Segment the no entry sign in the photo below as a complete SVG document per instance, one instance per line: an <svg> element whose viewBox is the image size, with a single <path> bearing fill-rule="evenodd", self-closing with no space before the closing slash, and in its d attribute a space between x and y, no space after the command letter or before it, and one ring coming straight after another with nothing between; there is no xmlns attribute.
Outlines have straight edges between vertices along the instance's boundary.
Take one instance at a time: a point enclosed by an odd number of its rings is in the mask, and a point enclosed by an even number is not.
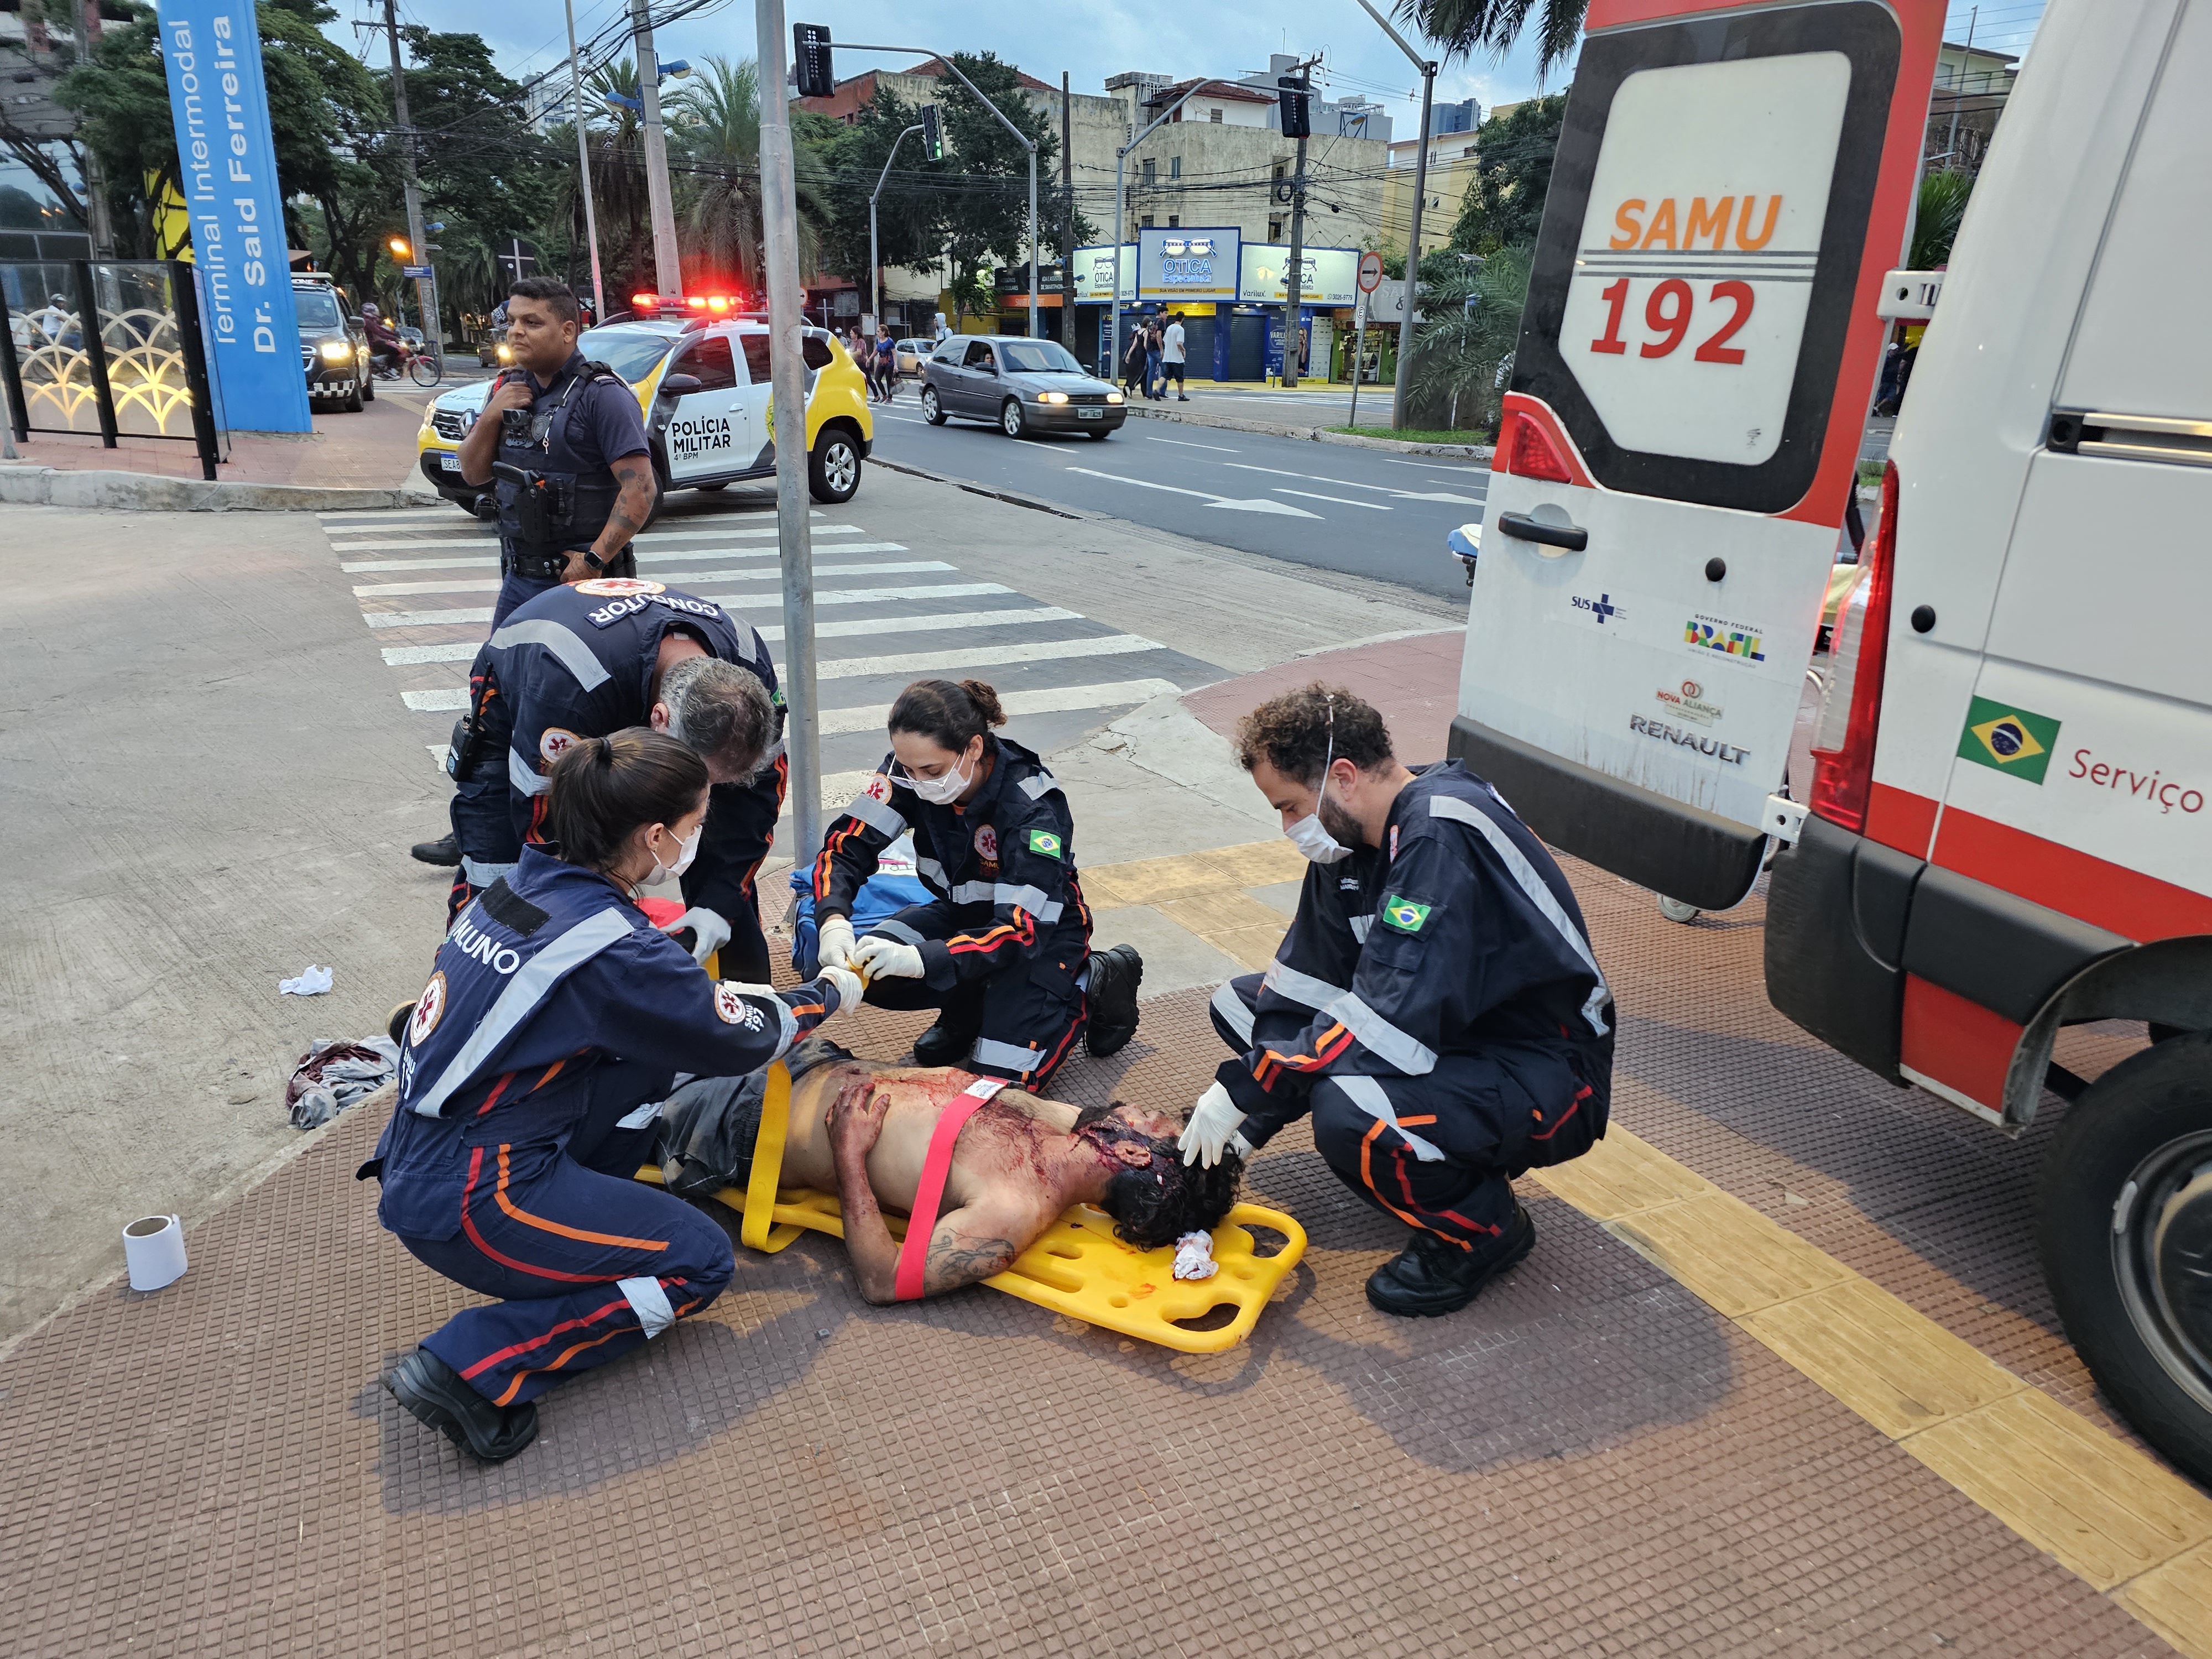
<svg viewBox="0 0 2212 1659"><path fill-rule="evenodd" d="M1369 252L1363 255L1358 266L1358 284L1361 292L1371 294L1376 290L1383 278L1383 264L1379 252Z"/></svg>

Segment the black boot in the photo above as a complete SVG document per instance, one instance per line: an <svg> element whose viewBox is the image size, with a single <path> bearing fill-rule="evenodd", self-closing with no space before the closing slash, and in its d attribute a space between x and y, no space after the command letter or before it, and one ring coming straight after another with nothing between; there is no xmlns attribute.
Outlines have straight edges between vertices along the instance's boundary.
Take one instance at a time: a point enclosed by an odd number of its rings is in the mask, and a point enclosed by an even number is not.
<svg viewBox="0 0 2212 1659"><path fill-rule="evenodd" d="M418 1004L415 1002L403 1002L393 1008L388 1017L386 1028L389 1039L396 1045L404 1045L404 1036L409 1024Z"/></svg>
<svg viewBox="0 0 2212 1659"><path fill-rule="evenodd" d="M410 855L417 861L439 867L458 867L462 860L456 836L451 831L438 840L413 844Z"/></svg>
<svg viewBox="0 0 2212 1659"><path fill-rule="evenodd" d="M923 1067L960 1066L968 1060L980 1034L981 1024L966 1024L948 1009L941 1012L938 1021L919 1036L913 1044L916 1066Z"/></svg>
<svg viewBox="0 0 2212 1659"><path fill-rule="evenodd" d="M1453 1312L1468 1304L1491 1280L1516 1264L1530 1252L1535 1236L1532 1220L1516 1200L1510 1220L1502 1237L1471 1250L1428 1231L1416 1231L1405 1251L1371 1274L1365 1286L1370 1305L1383 1312L1403 1316L1434 1316Z"/></svg>
<svg viewBox="0 0 2212 1659"><path fill-rule="evenodd" d="M1138 995L1143 975L1142 957L1133 945L1126 944L1090 956L1086 1002L1090 1016L1085 1042L1091 1056L1103 1058L1115 1053L1134 1035L1139 1024Z"/></svg>
<svg viewBox="0 0 2212 1659"><path fill-rule="evenodd" d="M534 1439L538 1430L538 1415L534 1401L507 1407L496 1407L469 1386L453 1369L428 1350L419 1348L383 1377L384 1384L399 1403L425 1425L441 1431L482 1463L501 1463L521 1451Z"/></svg>

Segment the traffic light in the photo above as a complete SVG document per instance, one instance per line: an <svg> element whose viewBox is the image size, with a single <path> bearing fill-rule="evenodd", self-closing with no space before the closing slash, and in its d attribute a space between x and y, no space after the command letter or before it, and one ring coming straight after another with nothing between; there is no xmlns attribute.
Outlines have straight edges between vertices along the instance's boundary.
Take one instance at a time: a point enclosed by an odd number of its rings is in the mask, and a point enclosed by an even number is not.
<svg viewBox="0 0 2212 1659"><path fill-rule="evenodd" d="M830 34L827 26L805 23L793 24L794 60L799 98L830 96L835 90Z"/></svg>
<svg viewBox="0 0 2212 1659"><path fill-rule="evenodd" d="M920 115L922 130L922 148L927 157L933 161L941 160L943 153L941 129L938 106L932 105L921 106Z"/></svg>
<svg viewBox="0 0 2212 1659"><path fill-rule="evenodd" d="M1278 79L1282 134L1287 137L1300 138L1310 137L1310 84L1304 77L1282 76Z"/></svg>

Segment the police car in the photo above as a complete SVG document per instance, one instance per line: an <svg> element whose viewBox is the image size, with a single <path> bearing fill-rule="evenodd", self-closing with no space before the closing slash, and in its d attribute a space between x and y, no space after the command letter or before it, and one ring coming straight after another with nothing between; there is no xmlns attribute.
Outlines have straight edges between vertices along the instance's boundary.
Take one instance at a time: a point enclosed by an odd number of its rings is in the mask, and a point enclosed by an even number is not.
<svg viewBox="0 0 2212 1659"><path fill-rule="evenodd" d="M733 482L774 477L775 457L769 378L769 330L763 322L632 317L585 331L578 345L586 358L605 362L633 387L644 413L659 490L721 489ZM855 495L872 440L872 421L864 375L832 333L809 328L802 347L808 375L807 430L811 494L823 503L842 503ZM419 467L441 495L486 519L496 516L489 489L465 483L459 471L459 447L489 398L491 381L456 387L429 404L417 438Z"/></svg>

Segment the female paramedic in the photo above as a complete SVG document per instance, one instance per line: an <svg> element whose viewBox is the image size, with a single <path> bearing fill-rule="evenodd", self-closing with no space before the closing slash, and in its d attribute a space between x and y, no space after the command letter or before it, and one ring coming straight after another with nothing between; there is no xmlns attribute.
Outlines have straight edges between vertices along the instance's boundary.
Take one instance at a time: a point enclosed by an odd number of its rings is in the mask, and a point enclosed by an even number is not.
<svg viewBox="0 0 2212 1659"><path fill-rule="evenodd" d="M869 981L866 1000L888 1008L939 1008L939 1019L914 1044L918 1066L957 1065L1041 1089L1085 1033L1091 1053L1104 1057L1134 1035L1142 962L1133 946L1090 952L1090 920L1073 860L1072 817L1060 787L1030 750L988 732L1006 720L994 688L977 681L919 680L894 702L887 722L893 751L828 833L813 875L820 962L855 967ZM878 922L856 944L849 915L884 847L912 829L917 875L937 897Z"/></svg>
<svg viewBox="0 0 2212 1659"><path fill-rule="evenodd" d="M699 842L709 798L706 764L686 743L641 727L576 741L551 771L547 817L561 858L526 846L513 872L477 894L452 926L404 1032L394 1114L364 1175L381 1177L380 1221L425 1265L496 1302L460 1311L383 1379L403 1407L487 1463L515 1455L537 1433L535 1396L560 1381L629 1352L714 1299L734 1272L731 1245L720 1226L679 1200L631 1178L649 1156L659 1109L679 1073L725 1077L762 1069L827 1017L859 1002L860 980L837 967L790 991L709 980L680 943L653 927L632 902L641 884L685 870Z"/></svg>

